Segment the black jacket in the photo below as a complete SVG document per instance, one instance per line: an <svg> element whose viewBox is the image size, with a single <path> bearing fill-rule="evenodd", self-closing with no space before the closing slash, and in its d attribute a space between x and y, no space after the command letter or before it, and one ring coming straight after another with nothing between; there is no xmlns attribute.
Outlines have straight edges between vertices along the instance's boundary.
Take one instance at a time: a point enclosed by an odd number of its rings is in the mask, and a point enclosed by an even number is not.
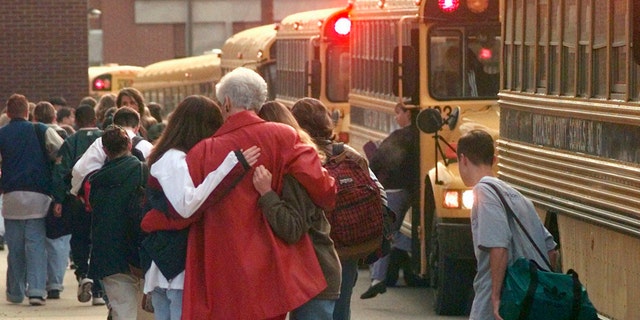
<svg viewBox="0 0 640 320"><path fill-rule="evenodd" d="M146 167L134 156L129 155L109 161L98 171L89 177L91 187L89 198L92 208L92 248L89 277L94 279L98 279L118 273L128 273L130 265L139 266L139 243L141 238L140 223L142 212L138 205L142 199L144 186L148 175Z"/></svg>

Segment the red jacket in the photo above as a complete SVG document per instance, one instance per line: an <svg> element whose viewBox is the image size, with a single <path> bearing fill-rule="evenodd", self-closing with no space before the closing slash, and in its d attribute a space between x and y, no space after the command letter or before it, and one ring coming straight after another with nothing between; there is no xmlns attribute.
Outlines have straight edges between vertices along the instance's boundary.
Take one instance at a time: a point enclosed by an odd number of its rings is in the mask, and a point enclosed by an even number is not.
<svg viewBox="0 0 640 320"><path fill-rule="evenodd" d="M317 295L327 286L308 235L295 244L289 245L275 236L258 205L259 194L253 186L251 174L247 174L224 199L212 206L205 205L188 221L192 222L189 233L183 301L183 319L243 319L252 320L269 318L284 314L296 308ZM273 173L273 187L280 195L282 187L284 174L292 174L306 189L316 205L323 208L331 208L335 203L336 183L323 167L315 150L310 146L303 144L293 129L286 125L262 120L253 112L247 111L230 116L222 127L211 137L200 142L187 154L187 160L194 185L200 184L207 174L219 166L229 151L258 145L261 149L261 155L256 165L263 165Z"/></svg>

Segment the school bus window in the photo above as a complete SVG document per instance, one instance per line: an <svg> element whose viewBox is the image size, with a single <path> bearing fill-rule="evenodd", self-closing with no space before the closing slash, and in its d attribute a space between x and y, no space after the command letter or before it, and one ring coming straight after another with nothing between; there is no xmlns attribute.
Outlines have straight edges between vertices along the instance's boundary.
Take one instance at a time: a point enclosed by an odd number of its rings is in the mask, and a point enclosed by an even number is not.
<svg viewBox="0 0 640 320"><path fill-rule="evenodd" d="M495 27L481 28L476 27L474 30L461 28L451 29L436 29L429 34L429 41L430 89L433 97L441 100L496 97L499 84L499 63L500 29Z"/></svg>
<svg viewBox="0 0 640 320"><path fill-rule="evenodd" d="M349 90L349 74L350 70L349 47L345 45L335 45L330 47L327 51L326 73L327 97L330 101L337 102L347 101Z"/></svg>
<svg viewBox="0 0 640 320"><path fill-rule="evenodd" d="M461 50L462 34L457 31L432 31L429 41L430 59L430 90L435 98L448 99L457 98L462 95L462 63L460 51Z"/></svg>

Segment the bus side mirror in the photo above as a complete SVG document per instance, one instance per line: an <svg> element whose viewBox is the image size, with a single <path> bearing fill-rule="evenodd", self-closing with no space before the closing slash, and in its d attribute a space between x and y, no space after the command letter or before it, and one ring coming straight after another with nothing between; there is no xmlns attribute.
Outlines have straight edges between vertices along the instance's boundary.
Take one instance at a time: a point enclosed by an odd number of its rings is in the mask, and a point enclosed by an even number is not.
<svg viewBox="0 0 640 320"><path fill-rule="evenodd" d="M320 95L321 83L322 76L321 71L321 63L319 59L315 59L308 62L305 77L308 82L307 86L309 89L310 97L314 98L319 99Z"/></svg>
<svg viewBox="0 0 640 320"><path fill-rule="evenodd" d="M393 95L400 96L399 88L400 70L402 75L402 97L412 97L417 96L418 70L418 62L414 48L410 46L402 46L402 58L400 62L399 47L395 47L393 55L393 61L394 69L392 81Z"/></svg>
<svg viewBox="0 0 640 320"><path fill-rule="evenodd" d="M432 134L438 131L446 124L450 130L454 130L457 124L459 117L460 111L460 107L455 107L446 119L443 119L440 110L434 108L430 108L422 110L418 115L416 120L418 128L422 131L428 134Z"/></svg>
<svg viewBox="0 0 640 320"><path fill-rule="evenodd" d="M418 128L425 133L430 134L435 133L441 129L444 123L441 115L439 110L433 108L429 108L421 111L418 115L416 120Z"/></svg>

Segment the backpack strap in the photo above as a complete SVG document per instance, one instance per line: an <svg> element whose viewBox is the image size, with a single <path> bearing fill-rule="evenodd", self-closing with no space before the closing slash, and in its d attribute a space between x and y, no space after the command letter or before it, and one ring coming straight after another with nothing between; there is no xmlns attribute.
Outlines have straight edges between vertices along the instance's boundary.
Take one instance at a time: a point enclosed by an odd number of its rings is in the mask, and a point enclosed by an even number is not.
<svg viewBox="0 0 640 320"><path fill-rule="evenodd" d="M132 148L135 148L139 142L140 143L143 139L144 141L144 138L138 135L135 135L132 139Z"/></svg>
<svg viewBox="0 0 640 320"><path fill-rule="evenodd" d="M135 156L141 161L143 162L145 161L145 157L141 151L137 149L136 148L137 144L144 140L146 140L142 137L137 135L131 139L132 141L132 148L131 153Z"/></svg>
<svg viewBox="0 0 640 320"><path fill-rule="evenodd" d="M332 153L328 155L328 157L327 161L338 163L346 159L347 159L347 154L344 145L344 143L340 142L334 142L328 141L331 145L330 151Z"/></svg>
<svg viewBox="0 0 640 320"><path fill-rule="evenodd" d="M343 142L339 142L337 143L333 143L332 146L332 156L335 157L341 155L344 151L345 153L344 144Z"/></svg>
<svg viewBox="0 0 640 320"><path fill-rule="evenodd" d="M45 155L45 159L49 159L49 156L46 147L46 139L45 134L48 127L41 125L38 123L34 123L33 126L35 132L39 142L41 149Z"/></svg>
<svg viewBox="0 0 640 320"><path fill-rule="evenodd" d="M537 245L527 230L519 219L515 214L507 202L502 194L499 190L498 187L491 183L483 182L487 185L493 189L496 193L505 208L507 216L512 218L517 224L540 256L544 261L546 265L549 269L549 271L554 271L547 257Z"/></svg>

